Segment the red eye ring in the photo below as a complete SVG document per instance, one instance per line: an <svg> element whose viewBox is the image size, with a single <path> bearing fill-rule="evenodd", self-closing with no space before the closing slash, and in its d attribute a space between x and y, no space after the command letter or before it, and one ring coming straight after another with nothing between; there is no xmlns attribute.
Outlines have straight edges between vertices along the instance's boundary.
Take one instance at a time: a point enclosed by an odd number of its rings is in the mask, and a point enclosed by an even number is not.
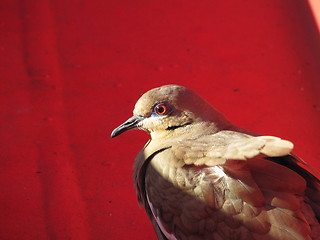
<svg viewBox="0 0 320 240"><path fill-rule="evenodd" d="M154 109L156 114L161 115L166 115L169 111L169 109L165 104L161 103L157 105L156 105Z"/></svg>

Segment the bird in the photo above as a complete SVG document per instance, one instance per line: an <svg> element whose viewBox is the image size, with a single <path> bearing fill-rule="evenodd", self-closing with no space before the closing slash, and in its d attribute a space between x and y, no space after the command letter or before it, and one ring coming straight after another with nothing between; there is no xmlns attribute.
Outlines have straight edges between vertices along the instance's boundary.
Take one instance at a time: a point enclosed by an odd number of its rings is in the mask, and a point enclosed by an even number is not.
<svg viewBox="0 0 320 240"><path fill-rule="evenodd" d="M285 240L320 239L320 188L319 173L308 164L292 153L293 143L278 137L260 135L238 127L232 123L205 100L189 88L172 84L151 89L142 95L135 104L133 116L112 131L111 139L131 129L145 130L151 137L135 158L133 178L139 203L145 209L159 240L226 240L277 239Z"/></svg>

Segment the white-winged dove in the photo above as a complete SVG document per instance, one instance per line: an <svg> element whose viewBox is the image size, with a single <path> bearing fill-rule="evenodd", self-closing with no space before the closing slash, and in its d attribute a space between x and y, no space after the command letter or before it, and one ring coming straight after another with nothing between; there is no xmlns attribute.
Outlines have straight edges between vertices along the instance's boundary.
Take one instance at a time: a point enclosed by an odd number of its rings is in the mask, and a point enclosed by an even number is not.
<svg viewBox="0 0 320 240"><path fill-rule="evenodd" d="M259 136L237 127L231 123L198 95L187 88L176 85L167 85L147 91L136 103L133 116L113 131L110 137L114 137L130 129L141 129L149 133L151 138L137 156L134 167L134 177L139 203L143 205L153 225L159 239L199 240L208 239L226 240L275 239L283 240L290 239L300 240L311 239L320 239L320 183L318 174L304 162L290 153L293 148L292 142L269 136Z"/></svg>

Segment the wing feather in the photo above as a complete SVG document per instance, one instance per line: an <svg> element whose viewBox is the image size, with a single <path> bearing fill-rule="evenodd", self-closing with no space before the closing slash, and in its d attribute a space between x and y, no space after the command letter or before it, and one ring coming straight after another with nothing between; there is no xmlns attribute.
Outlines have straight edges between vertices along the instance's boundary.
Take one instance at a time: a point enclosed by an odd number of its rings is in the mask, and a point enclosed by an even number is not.
<svg viewBox="0 0 320 240"><path fill-rule="evenodd" d="M224 164L228 159L239 160L245 160L259 155L260 154L271 157L288 155L293 148L293 144L290 142L276 137L266 136L262 136L256 137L241 133L236 134L232 131L221 131L213 135L202 136L196 139L185 139L179 143L172 146L174 152L177 158L183 159L184 163L188 165L193 164L197 166L203 165L210 166L214 166Z"/></svg>

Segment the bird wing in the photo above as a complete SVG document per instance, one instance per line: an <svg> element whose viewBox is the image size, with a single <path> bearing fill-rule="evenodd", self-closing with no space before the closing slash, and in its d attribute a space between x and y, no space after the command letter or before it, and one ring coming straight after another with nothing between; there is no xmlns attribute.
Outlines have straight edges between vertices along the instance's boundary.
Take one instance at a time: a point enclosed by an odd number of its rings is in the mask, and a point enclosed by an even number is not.
<svg viewBox="0 0 320 240"><path fill-rule="evenodd" d="M320 236L316 232L319 226L308 198L304 196L307 180L287 167L266 158L272 158L281 161L282 156L287 156L293 148L293 143L275 137L263 136L255 137L240 133L229 131L222 131L216 134L181 140L152 156L146 170L145 179L145 200L150 210L149 216L155 220L164 235L169 239L231 239L311 239L311 237ZM313 204L319 207L314 199Z"/></svg>
<svg viewBox="0 0 320 240"><path fill-rule="evenodd" d="M205 135L195 139L185 139L179 143L173 146L173 150L178 158L182 158L187 165L193 164L197 166L204 165L209 166L213 166L225 163L227 159L240 160L244 160L255 157L260 154L271 157L285 156L290 153L293 148L293 144L290 142L276 137L268 136L260 136L256 137L241 133L232 131L221 131L213 135Z"/></svg>

